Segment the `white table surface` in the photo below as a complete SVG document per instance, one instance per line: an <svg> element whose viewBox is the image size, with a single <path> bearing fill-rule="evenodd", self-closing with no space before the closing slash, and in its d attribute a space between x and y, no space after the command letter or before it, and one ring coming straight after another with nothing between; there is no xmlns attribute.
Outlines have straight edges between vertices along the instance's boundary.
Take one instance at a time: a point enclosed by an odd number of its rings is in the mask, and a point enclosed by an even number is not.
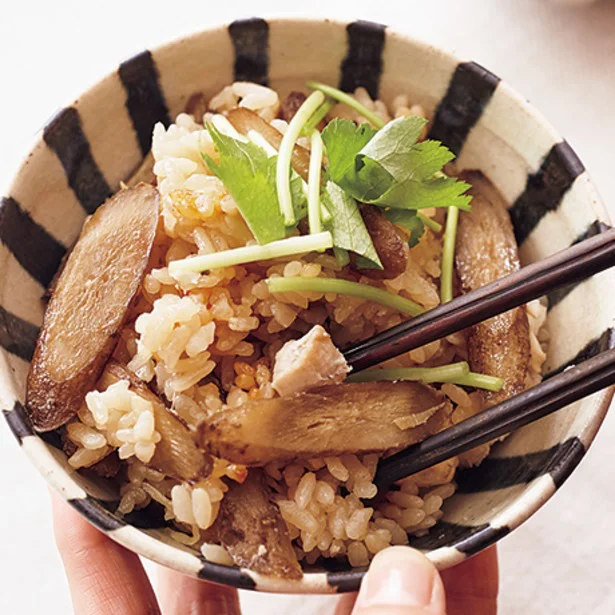
<svg viewBox="0 0 615 615"><path fill-rule="evenodd" d="M576 8L550 4L547 0L355 0L335 6L331 0L312 0L294 14L308 13L323 17L360 18L385 23L480 62L524 93L553 123L578 152L615 215L615 180L613 172L615 121L615 3L607 0L588 7ZM288 2L274 0L221 2L217 3L189 0L181 2L73 1L21 0L3 4L0 15L0 117L5 118L0 143L0 187L6 187L35 133L58 108L74 99L85 87L143 48L215 24L241 17L293 14ZM613 485L615 416L607 419L595 445L570 480L537 515L501 543L501 614L531 614L615 614L615 489ZM7 615L72 613L65 579L52 538L46 485L19 450L4 424L0 426L0 467L4 468L0 520L0 612ZM305 615L328 611L322 598L282 597L249 594L242 597L245 613L291 613Z"/></svg>

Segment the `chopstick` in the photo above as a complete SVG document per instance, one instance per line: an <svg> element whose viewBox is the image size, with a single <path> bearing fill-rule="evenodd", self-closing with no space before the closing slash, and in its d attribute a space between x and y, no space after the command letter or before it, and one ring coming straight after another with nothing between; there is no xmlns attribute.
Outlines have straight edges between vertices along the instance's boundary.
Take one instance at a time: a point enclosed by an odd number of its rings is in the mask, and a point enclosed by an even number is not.
<svg viewBox="0 0 615 615"><path fill-rule="evenodd" d="M615 348L583 362L537 385L443 431L382 460L378 467L374 481L378 487L378 495L383 494L397 481L508 433L537 420L601 389L615 384Z"/></svg>
<svg viewBox="0 0 615 615"><path fill-rule="evenodd" d="M529 265L484 287L468 293L426 312L420 316L404 322L345 350L344 357L353 371L360 371L403 353L446 336L516 307L563 286L578 282L615 265L615 229L602 225L603 232L576 244L538 262Z"/></svg>

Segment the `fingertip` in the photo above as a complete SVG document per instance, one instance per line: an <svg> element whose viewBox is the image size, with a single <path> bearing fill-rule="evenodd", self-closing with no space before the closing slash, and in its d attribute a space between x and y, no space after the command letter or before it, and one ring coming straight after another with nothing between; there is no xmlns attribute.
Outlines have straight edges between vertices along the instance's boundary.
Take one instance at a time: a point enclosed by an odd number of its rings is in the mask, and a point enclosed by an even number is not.
<svg viewBox="0 0 615 615"><path fill-rule="evenodd" d="M419 551L406 547L394 546L377 553L362 584L353 615L400 614L421 613L437 615L445 615L445 597L441 578L435 566Z"/></svg>
<svg viewBox="0 0 615 615"><path fill-rule="evenodd" d="M54 532L67 577L76 614L99 615L114 615L118 613L136 613L159 614L160 610L146 574L137 555L129 551L109 538L84 519L77 511L55 494L52 494L52 507Z"/></svg>
<svg viewBox="0 0 615 615"><path fill-rule="evenodd" d="M240 615L240 605L237 590L226 586L218 585L188 576L167 568L159 567L157 575L157 594L162 611L167 615L182 615L186 613L193 615Z"/></svg>

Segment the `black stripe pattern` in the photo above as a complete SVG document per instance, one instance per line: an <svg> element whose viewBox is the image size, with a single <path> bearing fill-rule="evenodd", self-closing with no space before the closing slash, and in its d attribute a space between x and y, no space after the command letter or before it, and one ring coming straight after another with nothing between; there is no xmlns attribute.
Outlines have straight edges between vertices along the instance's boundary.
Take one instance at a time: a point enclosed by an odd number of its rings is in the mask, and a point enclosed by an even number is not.
<svg viewBox="0 0 615 615"><path fill-rule="evenodd" d="M373 99L378 98L381 76L383 69L383 52L385 44L385 26L380 24L366 21L357 21L347 25L347 54L342 63L339 84L340 89L347 92L352 92L359 87L364 87Z"/></svg>
<svg viewBox="0 0 615 615"><path fill-rule="evenodd" d="M476 526L467 526L443 521L439 521L437 525L426 535L419 538L413 538L410 543L414 547L423 550L431 550L446 546L454 545L456 549L467 555L473 555L510 533L510 528L505 526L496 528L488 524Z"/></svg>
<svg viewBox="0 0 615 615"><path fill-rule="evenodd" d="M547 379L556 375L562 372L568 368L578 364L607 350L615 348L615 328L608 328L598 337L589 342L571 359L543 376L543 379Z"/></svg>
<svg viewBox="0 0 615 615"><path fill-rule="evenodd" d="M583 282L577 282L579 283L572 284L556 289L547 295L547 303L549 311L559 303L573 290ZM608 229L607 225L597 219L587 228L585 232L578 236L571 245L575 245L584 240L604 232Z"/></svg>
<svg viewBox="0 0 615 615"><path fill-rule="evenodd" d="M99 500L88 495L84 498L69 499L68 502L73 508L79 512L91 523L104 532L109 532L123 527L127 524L122 521L116 516L106 509Z"/></svg>
<svg viewBox="0 0 615 615"><path fill-rule="evenodd" d="M551 476L557 489L561 486L577 466L585 454L586 450L584 444L577 438L575 437L562 444L547 466L546 470Z"/></svg>
<svg viewBox="0 0 615 615"><path fill-rule="evenodd" d="M127 95L126 104L143 156L147 154L151 148L153 129L156 123L161 122L167 127L170 123L169 113L159 81L159 74L153 58L151 52L147 50L120 64L118 73Z"/></svg>
<svg viewBox="0 0 615 615"><path fill-rule="evenodd" d="M39 328L35 325L18 317L0 306L0 346L9 352L17 356L26 361L31 361L39 332Z"/></svg>
<svg viewBox="0 0 615 615"><path fill-rule="evenodd" d="M25 270L38 282L45 288L49 285L66 251L65 247L33 220L29 213L23 210L13 198L1 197L0 202L0 240L8 249Z"/></svg>
<svg viewBox="0 0 615 615"><path fill-rule="evenodd" d="M2 412L13 434L21 446L21 444L24 438L33 434L24 406L20 402L16 401L12 410L3 410Z"/></svg>
<svg viewBox="0 0 615 615"><path fill-rule="evenodd" d="M256 18L233 21L228 29L234 49L234 81L249 81L263 85L269 85L269 25L264 19Z"/></svg>
<svg viewBox="0 0 615 615"><path fill-rule="evenodd" d="M475 62L466 62L458 65L454 72L444 97L438 105L428 137L443 142L455 155L459 155L470 131L478 121L501 79Z"/></svg>
<svg viewBox="0 0 615 615"><path fill-rule="evenodd" d="M562 460L569 459L572 451L577 451L581 442L576 438L572 438L565 442L557 444L547 449L523 455L507 457L488 457L478 466L459 471L455 477L458 493L476 493L499 490L528 483L540 476L555 470L561 466Z"/></svg>
<svg viewBox="0 0 615 615"><path fill-rule="evenodd" d="M210 562L203 560L203 564L198 574L199 578L221 584L228 585L241 589L252 590L257 589L257 585L253 578L242 569Z"/></svg>
<svg viewBox="0 0 615 615"><path fill-rule="evenodd" d="M55 153L63 166L69 185L73 191L86 213L91 214L111 195L111 189L93 157L90 145L83 130L81 119L77 110L71 106L59 112L44 129L43 134L44 141Z"/></svg>
<svg viewBox="0 0 615 615"><path fill-rule="evenodd" d="M366 569L350 569L333 572L327 572L327 578L328 584L332 587L336 588L338 593L351 592L358 591Z"/></svg>
<svg viewBox="0 0 615 615"><path fill-rule="evenodd" d="M555 211L560 204L563 197L573 184L576 178L584 172L584 167L574 151L565 140L553 146L544 159L538 171L528 176L525 189L512 206L509 211L517 242L521 246L541 220L549 212Z"/></svg>

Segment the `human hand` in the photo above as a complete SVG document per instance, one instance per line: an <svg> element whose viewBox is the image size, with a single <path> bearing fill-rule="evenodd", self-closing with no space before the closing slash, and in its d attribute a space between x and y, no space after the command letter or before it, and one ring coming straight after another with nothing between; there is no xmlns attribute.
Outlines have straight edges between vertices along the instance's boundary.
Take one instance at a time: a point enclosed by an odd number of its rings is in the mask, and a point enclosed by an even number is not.
<svg viewBox="0 0 615 615"><path fill-rule="evenodd" d="M138 557L110 539L93 527L53 493L52 499L55 536L66 572L76 615L176 615L241 615L237 592L230 588L210 584L167 569L161 569L157 598ZM374 559L358 594L349 594L340 598L334 615L495 615L498 586L497 555L493 548L439 575L433 564L418 552L406 547L392 547L378 554Z"/></svg>
<svg viewBox="0 0 615 615"><path fill-rule="evenodd" d="M54 531L67 576L75 615L180 615L240 615L237 590L204 582L161 567L157 587L157 598L138 556L110 539L91 525L78 513L56 495L52 493L52 504Z"/></svg>
<svg viewBox="0 0 615 615"><path fill-rule="evenodd" d="M342 597L334 615L494 615L497 611L498 573L497 553L494 547L439 574L434 565L418 551L405 547L391 547L376 555L362 584L358 596L351 595Z"/></svg>

